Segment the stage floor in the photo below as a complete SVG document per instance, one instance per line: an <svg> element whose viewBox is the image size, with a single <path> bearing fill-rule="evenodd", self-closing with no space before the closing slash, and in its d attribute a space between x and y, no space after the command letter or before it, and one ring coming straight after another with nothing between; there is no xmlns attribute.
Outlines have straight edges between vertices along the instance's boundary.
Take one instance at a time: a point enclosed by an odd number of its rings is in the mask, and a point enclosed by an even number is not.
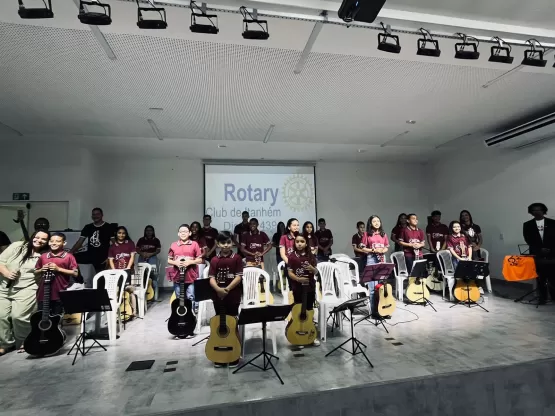
<svg viewBox="0 0 555 416"><path fill-rule="evenodd" d="M364 322L356 327L357 336L368 346L366 351L375 368L370 368L362 356L338 352L325 359L325 354L347 338L349 326L345 325L343 332L328 333L327 343L299 351L292 351L281 330L278 337L279 372L286 384L282 386L271 371L263 372L251 367L232 375L231 370L215 368L204 356L204 344L192 347L202 336L189 340L173 340L167 332L165 320L169 315L169 305L167 300L151 307L144 320L137 320L128 325L115 346L107 346L107 352L95 348L86 358L79 357L75 366L71 366L72 358L63 354L45 359L30 359L24 354L10 353L0 359L0 415L81 415L150 414L174 410L182 410L217 404L251 401L287 395L399 380L524 362L555 356L552 345L555 340L554 304L538 308L489 295L483 305L491 311L487 313L478 308L470 309L460 306L450 309L451 304L434 295L432 299L438 313L428 307L399 305L398 309L391 320L388 334L381 328ZM259 352L261 345L260 330L247 331L247 360ZM150 370L125 372L131 361L156 360ZM62 350L67 352L71 342Z"/></svg>

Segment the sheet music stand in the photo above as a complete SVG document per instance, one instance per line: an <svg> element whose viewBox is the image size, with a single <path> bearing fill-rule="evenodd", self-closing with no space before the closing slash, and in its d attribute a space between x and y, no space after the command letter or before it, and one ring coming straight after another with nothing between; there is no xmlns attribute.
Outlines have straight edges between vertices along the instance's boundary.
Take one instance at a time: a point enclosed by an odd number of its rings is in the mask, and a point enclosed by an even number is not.
<svg viewBox="0 0 555 416"><path fill-rule="evenodd" d="M262 323L262 351L256 356L233 371L232 374L236 373L248 365L251 365L263 371L266 371L272 369L283 386L284 383L271 360L274 359L279 360L279 357L267 352L266 349L266 328L268 322L280 321L284 321L291 311L293 305L280 305L276 306L272 305L267 305L267 306L251 308L245 308L241 310L239 317L238 325L244 325L258 323ZM262 367L253 362L260 357L264 358Z"/></svg>
<svg viewBox="0 0 555 416"><path fill-rule="evenodd" d="M394 263L377 263L379 264L367 265L365 268L361 279L364 284L368 283L371 281L379 281L383 284L387 284L387 282L394 268ZM386 332L389 333L383 322L386 319L378 313L373 316L369 314L359 320L354 324L355 326L359 323L365 320L369 321L372 325L377 326L381 324ZM370 311L372 308L371 304L374 300L369 297ZM372 322L369 320L374 318L375 322Z"/></svg>
<svg viewBox="0 0 555 416"><path fill-rule="evenodd" d="M428 271L428 260L417 260L413 263L413 267L409 278L414 277L420 280L420 284L422 288L422 297L414 301L406 301L405 304L419 304L425 307L429 305L436 313L437 311L433 305L431 301L425 297L425 281L429 274Z"/></svg>
<svg viewBox="0 0 555 416"><path fill-rule="evenodd" d="M195 302L200 302L204 301L211 300L214 293L214 291L210 284L210 279L198 279L194 283ZM207 336L202 339L191 345L195 346L203 342L208 340L209 336ZM200 304L199 307L200 310Z"/></svg>
<svg viewBox="0 0 555 416"><path fill-rule="evenodd" d="M478 276L488 276L488 263L480 261L468 261L460 261L458 264L454 274L454 279L462 279L466 283L467 295L467 299L458 302L451 306L452 308L458 305L462 305L471 308L477 306L489 313L489 311L476 302L470 299L469 285L470 281L474 281L478 280Z"/></svg>
<svg viewBox="0 0 555 416"><path fill-rule="evenodd" d="M86 334L84 321L86 313L93 312L99 312L112 311L111 303L106 289L80 289L82 290L60 291L60 296L65 312L69 314L80 313L81 317L80 326L81 332L73 345L67 355L70 355L75 348L75 354L72 365L74 365L79 352L84 358L92 348L96 344L106 352L106 348L98 342L98 340L91 336ZM86 350L85 343L86 338L94 342Z"/></svg>
<svg viewBox="0 0 555 416"><path fill-rule="evenodd" d="M341 349L346 352L354 356L358 354L362 354L372 368L374 367L366 355L362 347L367 348L367 346L355 337L354 328L354 321L352 318L354 311L354 309L365 303L368 299L368 297L361 298L349 300L335 307L332 311L334 314L348 310L350 311L351 315L351 337L340 345L335 348L324 356L327 357L337 350ZM350 342L352 343L352 351L347 350L344 345Z"/></svg>

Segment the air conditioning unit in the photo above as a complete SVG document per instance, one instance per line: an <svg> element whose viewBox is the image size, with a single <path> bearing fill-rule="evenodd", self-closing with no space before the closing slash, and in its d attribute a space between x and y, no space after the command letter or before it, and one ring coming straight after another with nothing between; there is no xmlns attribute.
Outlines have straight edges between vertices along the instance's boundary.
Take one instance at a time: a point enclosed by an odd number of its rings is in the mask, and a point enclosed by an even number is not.
<svg viewBox="0 0 555 416"><path fill-rule="evenodd" d="M541 143L555 138L555 113L550 114L498 134L486 140L485 145L489 147L520 149Z"/></svg>

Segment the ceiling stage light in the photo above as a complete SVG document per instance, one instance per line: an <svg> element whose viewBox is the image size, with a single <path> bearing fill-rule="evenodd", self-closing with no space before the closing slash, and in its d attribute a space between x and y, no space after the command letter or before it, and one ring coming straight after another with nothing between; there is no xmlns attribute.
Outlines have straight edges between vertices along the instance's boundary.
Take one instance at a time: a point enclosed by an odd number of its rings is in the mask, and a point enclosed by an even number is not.
<svg viewBox="0 0 555 416"><path fill-rule="evenodd" d="M78 17L81 23L85 24L98 26L103 25L109 25L112 23L111 14L111 6L107 4L100 3L99 1L86 1L80 0L79 7L79 12ZM101 12L94 12L88 11L87 6L100 7L104 10Z"/></svg>
<svg viewBox="0 0 555 416"><path fill-rule="evenodd" d="M136 1L138 8L138 15L137 26L141 29L166 29L168 25L167 26L167 21L166 12L164 8L156 7L154 5L150 0L147 1L152 7L140 7L139 0ZM160 19L145 19L142 12L158 12Z"/></svg>
<svg viewBox="0 0 555 416"><path fill-rule="evenodd" d="M191 14L191 23L190 28L191 32L197 33L210 34L219 34L218 19L217 15L208 15L206 12L206 8L204 4L200 7L195 3L197 2L191 0L190 4ZM197 18L203 18L207 19L211 23L207 24L197 23ZM199 11L195 13L195 9Z"/></svg>
<svg viewBox="0 0 555 416"><path fill-rule="evenodd" d="M525 42L531 46L531 48L524 51L524 58L522 62L522 65L538 67L545 67L548 61L543 59L545 51L545 47L542 46L540 42L535 39L530 39ZM540 49L536 49L536 44Z"/></svg>
<svg viewBox="0 0 555 416"><path fill-rule="evenodd" d="M505 42L499 37L495 37L491 39L498 41L498 46L491 46L491 54L489 60L491 62L504 63L508 64L512 64L514 59L510 54L512 49L510 45L504 46Z"/></svg>
<svg viewBox="0 0 555 416"><path fill-rule="evenodd" d="M51 0L43 0L44 7L36 8L26 8L22 0L18 0L19 9L18 12L19 16L23 19L40 19L53 18L54 16L52 8Z"/></svg>
<svg viewBox="0 0 555 416"><path fill-rule="evenodd" d="M440 57L441 51L439 48L439 43L437 40L433 40L431 33L426 29L420 27L420 31L424 37L417 40L417 55L426 56L436 57ZM426 47L430 44L433 47Z"/></svg>
<svg viewBox="0 0 555 416"><path fill-rule="evenodd" d="M400 42L399 41L399 37L391 34L391 29L390 25L385 26L382 21L380 23L385 33L378 33L378 50L390 53L394 53L398 54L401 50ZM388 42L389 39L392 42Z"/></svg>
<svg viewBox="0 0 555 416"><path fill-rule="evenodd" d="M245 6L240 7L240 12L243 17L243 31L242 35L244 39L255 40L267 40L270 36L268 30L268 24L266 20L259 20L257 14L257 10L253 8L253 14L250 13ZM248 24L254 24L258 25L261 29L254 30L249 28Z"/></svg>
<svg viewBox="0 0 555 416"><path fill-rule="evenodd" d="M479 41L475 38L471 36L468 36L462 33L455 33L464 41L461 43L456 43L455 46L455 59L475 60L479 59L480 54L478 50ZM473 42L469 42L468 39L473 40Z"/></svg>

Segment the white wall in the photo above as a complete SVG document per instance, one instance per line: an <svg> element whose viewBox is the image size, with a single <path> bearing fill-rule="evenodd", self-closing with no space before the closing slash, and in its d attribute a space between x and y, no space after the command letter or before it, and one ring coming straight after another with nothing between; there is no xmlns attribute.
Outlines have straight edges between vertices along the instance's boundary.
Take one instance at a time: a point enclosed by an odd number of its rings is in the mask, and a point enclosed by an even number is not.
<svg viewBox="0 0 555 416"><path fill-rule="evenodd" d="M484 239L484 248L490 251L490 270L493 277L502 278L502 261L505 255L518 253L518 244L523 244L522 223L531 218L527 213L527 206L533 202L543 202L555 212L555 188L554 184L555 170L555 144L536 146L520 151L512 150L498 151L490 149L474 149L464 154L458 153L432 167L436 185L432 198L435 208L442 210L444 223L457 218L461 209L469 209L475 222L482 227Z"/></svg>

